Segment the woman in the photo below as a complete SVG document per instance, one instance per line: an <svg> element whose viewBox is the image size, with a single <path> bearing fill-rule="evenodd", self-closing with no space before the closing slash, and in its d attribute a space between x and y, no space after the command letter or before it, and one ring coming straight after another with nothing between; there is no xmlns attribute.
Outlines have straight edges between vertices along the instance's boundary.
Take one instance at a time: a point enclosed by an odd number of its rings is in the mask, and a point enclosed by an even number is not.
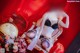
<svg viewBox="0 0 80 53"><path fill-rule="evenodd" d="M56 10L54 11L53 9L52 11L46 12L43 16L37 23L36 26L37 24L37 28L35 29L37 32L34 36L34 38L33 38L31 43L30 44L27 49L30 50L32 50L35 46L38 41L39 43L37 44L41 44L41 47L45 49L45 50L49 52L50 49L53 45L55 41L56 39L57 41L57 39L62 32L62 27L67 28L69 27L69 17L64 11L60 10ZM66 23L65 23L62 21L65 16L66 18ZM33 26L32 26L30 30L33 30L31 29L35 27ZM31 35L27 35L28 37ZM34 34L34 33L33 32L33 34Z"/></svg>

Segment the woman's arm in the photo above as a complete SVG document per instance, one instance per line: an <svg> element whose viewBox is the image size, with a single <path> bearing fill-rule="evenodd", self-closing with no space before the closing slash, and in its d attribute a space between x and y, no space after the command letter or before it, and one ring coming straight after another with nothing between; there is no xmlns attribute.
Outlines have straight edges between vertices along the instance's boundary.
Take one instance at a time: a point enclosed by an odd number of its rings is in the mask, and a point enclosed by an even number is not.
<svg viewBox="0 0 80 53"><path fill-rule="evenodd" d="M41 25L41 23L44 18L42 16L42 18L38 20L36 25L37 27Z"/></svg>
<svg viewBox="0 0 80 53"><path fill-rule="evenodd" d="M41 27L40 28L39 33L39 36L42 32L45 22L47 18L47 13L45 13L41 19L37 21L37 26Z"/></svg>
<svg viewBox="0 0 80 53"><path fill-rule="evenodd" d="M29 30L27 31L32 30L33 30L36 24L34 21L33 24Z"/></svg>
<svg viewBox="0 0 80 53"><path fill-rule="evenodd" d="M61 20L58 21L59 25L61 25L63 27L68 28L69 26L69 17L64 11L63 15L64 16L59 18L61 18L66 17L66 23L65 23Z"/></svg>

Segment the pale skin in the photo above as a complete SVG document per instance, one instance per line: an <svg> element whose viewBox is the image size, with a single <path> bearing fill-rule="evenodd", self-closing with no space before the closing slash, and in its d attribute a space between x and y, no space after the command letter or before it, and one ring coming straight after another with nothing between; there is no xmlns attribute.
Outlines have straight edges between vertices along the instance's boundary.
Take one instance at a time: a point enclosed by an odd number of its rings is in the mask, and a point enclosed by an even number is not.
<svg viewBox="0 0 80 53"><path fill-rule="evenodd" d="M54 31L51 36L52 36L51 40L54 39L54 41L57 41L57 38L60 37L58 36L62 34L63 28L61 27L68 28L69 26L69 16L64 12L61 14L64 16L60 16L60 15L57 17L56 17L58 20L59 21L55 20L56 21L52 20L54 19L54 17L52 14L53 18L52 18L47 17L46 15L47 13L43 15L43 16L39 21L38 19L37 23L32 23L35 25L31 25L33 26L28 30L32 30L36 24L37 27L40 27L38 36L40 36L43 30L44 25L46 20L49 19L52 23L53 24L57 23L58 21L58 26L59 28ZM65 23L62 21L65 16L66 20L66 23ZM51 50L50 49L53 45L51 43L51 45L47 51Z"/></svg>
<svg viewBox="0 0 80 53"><path fill-rule="evenodd" d="M59 31L56 35L55 34L56 38L61 34L63 30L62 27L67 28L69 27L69 17L64 11L63 16L60 16L56 19L58 19L58 23L59 29L56 29L54 34L54 31L52 35L54 35L56 32L56 30L60 30ZM40 31L42 31L44 26L45 21L50 17L47 17L46 19L46 15L42 15L44 16L38 21L37 22L37 26L41 27ZM65 16L66 18L66 23L65 23L62 21ZM55 20L55 22L53 24L57 22ZM54 17L53 18L54 20Z"/></svg>

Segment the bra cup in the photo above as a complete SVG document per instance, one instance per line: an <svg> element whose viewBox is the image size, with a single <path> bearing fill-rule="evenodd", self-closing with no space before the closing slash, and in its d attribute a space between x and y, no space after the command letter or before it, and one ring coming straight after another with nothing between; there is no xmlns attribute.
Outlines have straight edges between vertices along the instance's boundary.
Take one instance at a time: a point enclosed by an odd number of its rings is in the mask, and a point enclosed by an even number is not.
<svg viewBox="0 0 80 53"><path fill-rule="evenodd" d="M47 19L45 22L46 27L47 26L51 26L51 22Z"/></svg>
<svg viewBox="0 0 80 53"><path fill-rule="evenodd" d="M53 29L57 29L58 28L58 24L57 23L51 26Z"/></svg>
<svg viewBox="0 0 80 53"><path fill-rule="evenodd" d="M58 24L57 23L52 25L52 27L51 24L51 23L49 19L48 18L45 22L45 25L48 26L49 26L53 28L53 29L57 29L58 28Z"/></svg>

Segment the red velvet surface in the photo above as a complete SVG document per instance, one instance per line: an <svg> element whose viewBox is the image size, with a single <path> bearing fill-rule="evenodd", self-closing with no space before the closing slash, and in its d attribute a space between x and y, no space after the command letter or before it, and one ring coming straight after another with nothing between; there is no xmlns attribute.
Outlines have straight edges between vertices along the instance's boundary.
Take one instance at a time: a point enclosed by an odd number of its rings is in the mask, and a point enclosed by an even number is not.
<svg viewBox="0 0 80 53"><path fill-rule="evenodd" d="M57 42L61 42L59 43L63 44L64 48L64 50L66 50L73 40L79 31L80 27L79 29L80 25L79 27L80 23L80 3L78 2L69 3L71 2L68 3L66 0L53 0L55 1L51 0L47 1L48 0L0 0L0 23L7 21L11 15L11 14L15 13L21 15L26 21L26 27L27 28L23 29L23 31L18 31L20 32L24 32L24 30L25 30L29 29L32 24L33 21L37 21L38 19L42 17L43 14L47 11L53 6L57 8L58 7L64 7L64 11L69 15L70 19L70 24L68 29L63 28L65 29L64 30L61 36L60 36L58 41ZM50 50L50 53L53 53L55 47L54 47ZM56 45L56 42L55 44L54 46ZM34 50L33 52L35 53ZM19 26L18 27L19 29Z"/></svg>

